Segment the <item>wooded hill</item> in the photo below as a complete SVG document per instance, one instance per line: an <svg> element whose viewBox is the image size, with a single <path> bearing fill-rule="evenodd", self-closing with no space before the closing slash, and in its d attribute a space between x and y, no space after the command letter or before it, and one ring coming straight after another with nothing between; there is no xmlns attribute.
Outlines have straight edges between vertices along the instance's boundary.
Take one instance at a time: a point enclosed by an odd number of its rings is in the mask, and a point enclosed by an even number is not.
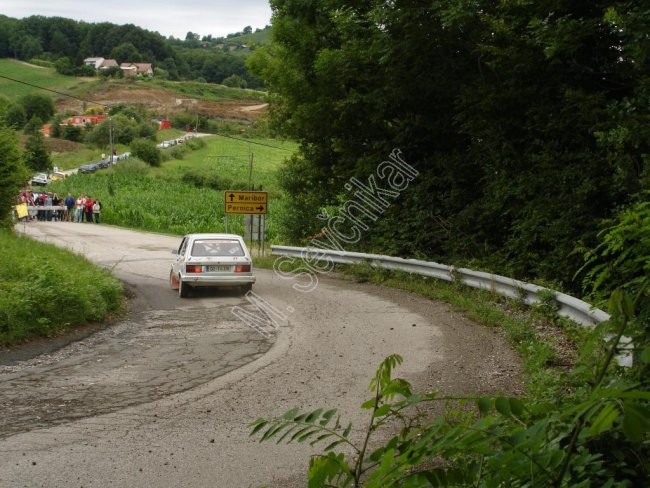
<svg viewBox="0 0 650 488"><path fill-rule="evenodd" d="M196 80L220 83L232 76L239 87L260 88L260 80L252 76L246 68L245 59L259 43L267 40L270 27L255 32L249 27L231 36L214 38L188 32L185 40L165 37L155 32L151 32L131 24L117 25L108 22L98 23L89 23L58 17L33 16L23 19L16 19L0 15L0 57L9 57L26 61L38 60L53 65L61 74L91 76L95 74L94 68L82 64L85 58L98 56L114 59L118 62L140 62L153 63L156 77L174 80Z"/></svg>

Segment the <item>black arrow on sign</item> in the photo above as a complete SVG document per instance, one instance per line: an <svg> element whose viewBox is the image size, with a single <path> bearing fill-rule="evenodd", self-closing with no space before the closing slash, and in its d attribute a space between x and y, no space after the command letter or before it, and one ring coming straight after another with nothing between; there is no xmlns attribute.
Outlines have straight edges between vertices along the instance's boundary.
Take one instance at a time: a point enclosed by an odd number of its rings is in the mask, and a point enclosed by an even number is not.
<svg viewBox="0 0 650 488"><path fill-rule="evenodd" d="M232 192L229 196L231 201L232 202L235 196Z"/></svg>
<svg viewBox="0 0 650 488"><path fill-rule="evenodd" d="M262 211L264 210L264 206L259 205L261 206L255 208L258 209L256 210Z"/></svg>

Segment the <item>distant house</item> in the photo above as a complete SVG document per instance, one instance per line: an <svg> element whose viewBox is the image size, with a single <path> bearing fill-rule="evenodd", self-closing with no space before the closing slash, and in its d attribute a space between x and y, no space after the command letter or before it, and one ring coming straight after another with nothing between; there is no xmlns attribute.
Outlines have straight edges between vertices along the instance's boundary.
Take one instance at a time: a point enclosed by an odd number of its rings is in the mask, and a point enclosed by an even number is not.
<svg viewBox="0 0 650 488"><path fill-rule="evenodd" d="M105 70L111 68L118 68L119 66L116 60L114 59L104 59L98 69L103 70Z"/></svg>
<svg viewBox="0 0 650 488"><path fill-rule="evenodd" d="M95 69L99 69L104 61L105 61L105 58L101 57L91 57L83 59L84 64L87 65L93 66Z"/></svg>
<svg viewBox="0 0 650 488"><path fill-rule="evenodd" d="M95 125L104 120L105 120L105 115L76 115L62 121L60 125L70 125L74 126L83 127L88 124Z"/></svg>
<svg viewBox="0 0 650 488"><path fill-rule="evenodd" d="M153 69L151 63L121 63L120 68L122 71L124 77L131 77L139 75L146 76L153 76Z"/></svg>

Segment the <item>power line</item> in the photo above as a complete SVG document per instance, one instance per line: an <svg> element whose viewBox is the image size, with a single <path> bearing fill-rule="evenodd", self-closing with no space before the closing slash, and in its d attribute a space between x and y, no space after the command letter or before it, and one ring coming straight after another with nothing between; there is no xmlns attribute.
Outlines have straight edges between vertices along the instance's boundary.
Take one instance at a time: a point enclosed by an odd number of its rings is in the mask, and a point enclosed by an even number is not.
<svg viewBox="0 0 650 488"><path fill-rule="evenodd" d="M66 93L62 92L52 89L27 82L9 77L5 75L0 74L0 78L1 78L18 83L28 86L46 91L77 100L83 102L106 107L110 107L107 104L94 101L88 100Z"/></svg>

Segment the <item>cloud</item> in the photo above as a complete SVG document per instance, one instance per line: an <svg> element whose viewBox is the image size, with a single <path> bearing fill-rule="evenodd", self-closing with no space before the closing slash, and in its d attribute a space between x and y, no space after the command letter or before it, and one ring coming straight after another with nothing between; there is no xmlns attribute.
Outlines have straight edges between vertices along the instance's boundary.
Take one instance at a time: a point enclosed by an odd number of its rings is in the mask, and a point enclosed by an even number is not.
<svg viewBox="0 0 650 488"><path fill-rule="evenodd" d="M36 15L51 17L55 16L90 22L108 22L116 24L133 24L148 30L157 31L164 36L172 36L184 39L188 31L204 35L222 36L240 31L247 25L257 28L270 24L271 11L268 0L239 0L235 3L231 0L188 0L184 2L176 0L113 0L109 1L87 0L80 9L80 1L74 0L3 0L0 13L16 19Z"/></svg>

